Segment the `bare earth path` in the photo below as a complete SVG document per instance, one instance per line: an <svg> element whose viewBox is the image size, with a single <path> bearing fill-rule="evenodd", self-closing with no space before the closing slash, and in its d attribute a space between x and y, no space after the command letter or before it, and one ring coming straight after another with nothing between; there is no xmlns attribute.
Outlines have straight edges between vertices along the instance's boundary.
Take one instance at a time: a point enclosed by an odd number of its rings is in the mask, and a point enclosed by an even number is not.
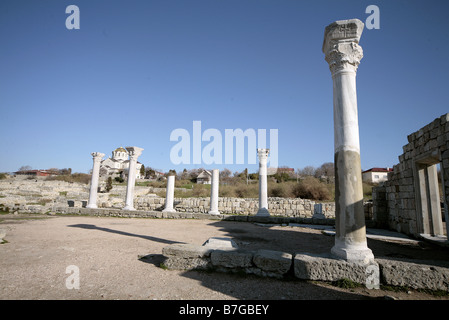
<svg viewBox="0 0 449 320"><path fill-rule="evenodd" d="M57 216L1 215L0 228L6 229L6 243L0 245L0 299L123 299L127 300L154 299L226 300L231 299L265 299L269 300L312 299L359 299L382 298L386 295L401 299L447 299L416 291L396 292L383 290L351 289L340 289L329 284L294 280L276 280L247 275L238 275L189 271L169 271L158 267L164 258L161 254L163 246L176 242L201 244L209 238L215 236L232 236L241 248L256 249L260 248L286 251L291 253L300 252L328 252L333 245L334 237L323 235L320 231L307 228L291 227L264 227L249 223L207 220L141 219L70 216ZM403 257L413 257L423 259L449 260L448 250L426 245L399 244L370 239L369 244L376 256ZM66 268L73 265L79 267L80 289L67 289L66 280L71 274L66 272Z"/></svg>

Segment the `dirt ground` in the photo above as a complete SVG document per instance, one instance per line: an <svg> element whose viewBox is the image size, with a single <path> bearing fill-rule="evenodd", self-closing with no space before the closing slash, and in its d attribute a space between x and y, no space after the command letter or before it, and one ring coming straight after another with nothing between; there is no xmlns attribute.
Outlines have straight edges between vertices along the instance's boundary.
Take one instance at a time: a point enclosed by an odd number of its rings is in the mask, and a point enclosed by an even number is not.
<svg viewBox="0 0 449 320"><path fill-rule="evenodd" d="M267 227L250 223L209 220L115 218L76 216L11 215L0 215L0 228L6 230L6 243L0 245L0 300L15 299L38 299L139 300L143 299L158 300L222 300L245 299L284 300L311 299L346 300L395 298L404 300L417 299L423 300L449 299L413 290L398 292L390 290L369 290L365 288L341 289L328 283L294 280L277 280L249 275L242 275L189 271L171 271L158 267L164 259L161 253L163 247L173 243L186 243L203 244L209 237L220 236L233 237L240 247L246 249L268 249L296 253L328 253L334 242L334 238L311 228L271 226ZM399 243L368 239L368 244L376 257L402 258L449 261L449 250L426 243ZM76 273L71 265L79 269L79 288L68 289L67 283Z"/></svg>

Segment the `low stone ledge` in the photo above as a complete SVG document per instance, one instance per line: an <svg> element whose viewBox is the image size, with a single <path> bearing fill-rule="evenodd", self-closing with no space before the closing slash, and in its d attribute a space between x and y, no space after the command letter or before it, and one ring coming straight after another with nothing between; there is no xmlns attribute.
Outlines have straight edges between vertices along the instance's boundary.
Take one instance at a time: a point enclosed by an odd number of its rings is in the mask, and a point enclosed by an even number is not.
<svg viewBox="0 0 449 320"><path fill-rule="evenodd" d="M164 261L163 264L167 269L172 270L209 270L212 266L209 258L186 258L170 257Z"/></svg>
<svg viewBox="0 0 449 320"><path fill-rule="evenodd" d="M297 278L305 280L335 281L343 279L348 279L357 283L364 284L368 287L373 288L379 288L379 265L375 262L368 264L363 264L353 263L338 259L332 258L330 254L324 254L320 255L314 254L304 253L302 254L296 254L294 260L294 273Z"/></svg>
<svg viewBox="0 0 449 320"><path fill-rule="evenodd" d="M249 251L238 249L232 246L227 248L221 247L208 246L207 244L214 241L206 241L205 245L202 246L190 244L173 244L163 248L162 253L167 258L163 265L168 269L173 270L199 270L210 269L222 272L243 272L260 276L281 278L290 270L292 263L292 255L283 252L268 250Z"/></svg>
<svg viewBox="0 0 449 320"><path fill-rule="evenodd" d="M217 267L236 268L242 268L251 267L252 265L253 251L247 251L236 249L225 250L223 249L214 250L211 254L211 259L212 265Z"/></svg>
<svg viewBox="0 0 449 320"><path fill-rule="evenodd" d="M162 255L170 257L175 256L179 258L200 258L209 257L213 249L205 246L201 246L192 244L173 244L163 248Z"/></svg>
<svg viewBox="0 0 449 320"><path fill-rule="evenodd" d="M162 253L167 259L164 261L164 265L167 269L174 270L186 270L207 269L211 268L210 255L213 250L207 247L191 244L173 244L163 248Z"/></svg>
<svg viewBox="0 0 449 320"><path fill-rule="evenodd" d="M238 248L238 246L232 238L226 237L210 237L202 246L212 249L229 248Z"/></svg>
<svg viewBox="0 0 449 320"><path fill-rule="evenodd" d="M381 282L388 285L409 287L415 289L424 289L449 291L449 268L435 265L429 265L429 261L410 262L399 260L375 259L379 263L381 274Z"/></svg>
<svg viewBox="0 0 449 320"><path fill-rule="evenodd" d="M292 263L292 255L288 253L277 251L260 249L254 254L253 261L256 266L261 269L268 272L272 272L277 274L282 275L286 273L290 270Z"/></svg>

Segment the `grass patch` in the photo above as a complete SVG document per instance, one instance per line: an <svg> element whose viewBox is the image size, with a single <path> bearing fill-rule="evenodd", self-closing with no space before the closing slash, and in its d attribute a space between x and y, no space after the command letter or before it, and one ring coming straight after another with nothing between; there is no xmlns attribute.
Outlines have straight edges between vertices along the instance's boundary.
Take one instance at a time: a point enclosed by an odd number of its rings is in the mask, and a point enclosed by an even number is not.
<svg viewBox="0 0 449 320"><path fill-rule="evenodd" d="M163 262L161 263L160 263L159 267L164 270L168 270L168 268Z"/></svg>
<svg viewBox="0 0 449 320"><path fill-rule="evenodd" d="M344 289L353 289L363 287L363 285L346 278L344 278L334 281L332 281L331 284L336 287L338 287Z"/></svg>
<svg viewBox="0 0 449 320"><path fill-rule="evenodd" d="M396 292L407 292L411 289L410 288L402 286L383 285L382 285L380 285L380 289L382 290Z"/></svg>
<svg viewBox="0 0 449 320"><path fill-rule="evenodd" d="M429 294L436 297L447 297L449 296L449 292L442 290L437 290L423 289L419 289L416 291L424 293Z"/></svg>
<svg viewBox="0 0 449 320"><path fill-rule="evenodd" d="M150 181L145 181L143 182L137 182L136 181L135 186L145 186L143 187L151 186L152 182Z"/></svg>
<svg viewBox="0 0 449 320"><path fill-rule="evenodd" d="M396 292L403 292L407 293L411 291L416 291L422 293L428 294L437 297L447 297L449 296L449 292L444 290L440 290L422 289L415 289L405 286L400 286L384 285L380 285L380 289L382 290Z"/></svg>
<svg viewBox="0 0 449 320"><path fill-rule="evenodd" d="M47 176L46 180L52 181L52 180L69 182L74 183L90 184L89 183L91 179L91 175L90 174L78 173L73 173L75 174L65 175Z"/></svg>
<svg viewBox="0 0 449 320"><path fill-rule="evenodd" d="M42 199L37 202L29 203L26 204L31 205L39 205L44 206L48 203L52 202L54 200L50 199Z"/></svg>
<svg viewBox="0 0 449 320"><path fill-rule="evenodd" d="M67 196L68 191L63 191L59 192L59 195L62 196Z"/></svg>

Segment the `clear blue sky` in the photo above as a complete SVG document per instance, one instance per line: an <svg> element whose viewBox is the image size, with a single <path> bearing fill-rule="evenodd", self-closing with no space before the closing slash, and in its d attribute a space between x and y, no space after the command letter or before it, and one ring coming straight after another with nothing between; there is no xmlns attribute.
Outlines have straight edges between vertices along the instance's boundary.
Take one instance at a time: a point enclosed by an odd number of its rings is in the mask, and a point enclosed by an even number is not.
<svg viewBox="0 0 449 320"><path fill-rule="evenodd" d="M391 166L397 163L408 135L449 111L449 1L370 1L228 0L129 0L125 1L73 0L1 0L0 5L0 171L16 171L20 166L29 165L35 169L71 167L74 172L88 172L92 166L91 152L102 152L109 156L116 147L137 146L144 148L139 162L161 170L206 167L228 168L233 172L248 167L251 173L257 171L257 165L172 165L169 152L176 143L169 140L171 132L181 127L192 133L192 121L201 121L202 129L215 128L224 135L225 129L279 129L278 160L280 166L299 168L333 161L332 78L321 49L325 27L334 21L355 18L365 22L369 15L364 11L369 4L376 4L380 10L380 29L364 30L360 43L365 53L357 72L357 82L362 169ZM67 5L76 4L80 10L80 30L68 30L65 25Z"/></svg>

